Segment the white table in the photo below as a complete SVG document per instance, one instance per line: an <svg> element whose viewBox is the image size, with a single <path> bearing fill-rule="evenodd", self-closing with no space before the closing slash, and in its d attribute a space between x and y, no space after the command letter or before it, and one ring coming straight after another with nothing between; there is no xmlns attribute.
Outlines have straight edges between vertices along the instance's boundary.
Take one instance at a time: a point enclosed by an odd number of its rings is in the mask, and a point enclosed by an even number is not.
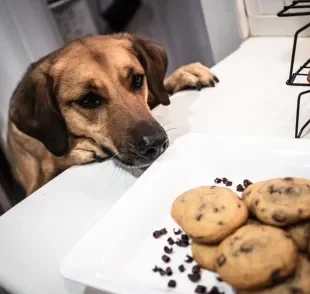
<svg viewBox="0 0 310 294"><path fill-rule="evenodd" d="M83 235L89 231L95 224L139 177L118 169L113 162L71 168L66 171L0 218L0 283L16 293L42 294L87 293L99 293L98 291L64 280L59 273L60 261ZM159 107L153 112L166 129L175 128L167 132L172 140L189 132L202 132L211 134L250 135L265 137L273 137L292 138L294 134L295 114L297 94L304 89L297 87L288 87L285 83L288 73L292 42L292 38L254 38L246 41L239 50L217 65L213 69L221 81L217 87L204 90L200 92L192 91L181 92L173 97L172 105L168 107ZM297 53L297 65L305 61L310 56L310 39L303 39L299 44L301 49ZM304 102L301 117L304 121L310 116L310 103Z"/></svg>

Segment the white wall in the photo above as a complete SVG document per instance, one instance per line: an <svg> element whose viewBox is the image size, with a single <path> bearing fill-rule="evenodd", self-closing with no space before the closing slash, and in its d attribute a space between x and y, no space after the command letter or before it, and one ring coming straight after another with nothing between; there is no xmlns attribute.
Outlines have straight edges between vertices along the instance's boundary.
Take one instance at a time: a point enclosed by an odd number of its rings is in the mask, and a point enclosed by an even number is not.
<svg viewBox="0 0 310 294"><path fill-rule="evenodd" d="M282 11L284 5L292 4L292 0L245 0L246 7L251 35L254 36L293 36L297 30L308 23L309 23L309 16L287 17L278 17L277 14L281 9ZM301 36L310 36L310 29L301 34Z"/></svg>
<svg viewBox="0 0 310 294"><path fill-rule="evenodd" d="M6 143L7 123L7 117L9 101L12 92L24 71L30 63L61 45L62 41L55 28L52 17L43 1L39 0L0 0L0 42L1 46L0 57L0 114L0 133L2 138Z"/></svg>
<svg viewBox="0 0 310 294"><path fill-rule="evenodd" d="M205 23L207 30L212 50L215 63L217 63L223 59L237 49L238 49L244 38L241 29L240 24L240 20L238 15L238 11L237 0L201 0L201 4L203 12Z"/></svg>

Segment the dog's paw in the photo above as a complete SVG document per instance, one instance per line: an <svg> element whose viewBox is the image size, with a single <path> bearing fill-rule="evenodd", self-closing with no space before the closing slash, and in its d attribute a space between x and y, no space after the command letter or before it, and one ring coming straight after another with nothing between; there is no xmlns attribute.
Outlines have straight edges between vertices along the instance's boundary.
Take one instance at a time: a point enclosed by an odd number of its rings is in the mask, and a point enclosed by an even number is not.
<svg viewBox="0 0 310 294"><path fill-rule="evenodd" d="M170 94L173 94L179 91L186 89L196 89L199 91L204 87L215 87L216 83L220 81L210 70L210 69L199 63L193 63L183 66L179 68L166 78L164 82L166 91Z"/></svg>
<svg viewBox="0 0 310 294"><path fill-rule="evenodd" d="M84 139L78 138L80 139L75 140L72 147L71 151L69 153L66 158L69 162L70 164L79 165L95 162L102 162L109 156L93 141L88 139Z"/></svg>

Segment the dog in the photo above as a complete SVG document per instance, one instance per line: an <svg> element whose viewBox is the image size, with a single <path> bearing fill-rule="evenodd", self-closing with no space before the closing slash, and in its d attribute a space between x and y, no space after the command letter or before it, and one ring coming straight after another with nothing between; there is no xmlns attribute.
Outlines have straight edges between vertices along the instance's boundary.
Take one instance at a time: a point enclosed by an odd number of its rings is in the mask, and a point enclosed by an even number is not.
<svg viewBox="0 0 310 294"><path fill-rule="evenodd" d="M98 162L113 157L125 165L139 168L148 166L166 150L169 144L167 133L151 114L151 109L160 104L170 105L170 95L185 88L195 88L199 90L203 87L215 85L219 80L208 68L199 63L194 63L182 66L165 79L168 61L166 53L162 46L151 41L126 33L109 35L93 36L75 39L30 65L11 96L9 111L8 143L14 174L28 196L70 166Z"/></svg>

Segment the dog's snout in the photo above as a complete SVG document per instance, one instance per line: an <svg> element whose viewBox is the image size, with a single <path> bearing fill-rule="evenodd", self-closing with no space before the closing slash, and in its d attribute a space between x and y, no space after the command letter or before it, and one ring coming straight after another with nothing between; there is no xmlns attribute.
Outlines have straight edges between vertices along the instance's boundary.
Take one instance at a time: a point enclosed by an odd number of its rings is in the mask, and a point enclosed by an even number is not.
<svg viewBox="0 0 310 294"><path fill-rule="evenodd" d="M161 132L157 134L149 136L142 136L138 143L138 150L140 154L147 157L151 159L155 159L156 158L167 149L168 145L168 140L166 135Z"/></svg>
<svg viewBox="0 0 310 294"><path fill-rule="evenodd" d="M162 127L158 124L151 125L142 123L136 127L135 132L136 145L138 153L144 157L153 160L155 159L167 149L169 144L167 135L166 134Z"/></svg>

